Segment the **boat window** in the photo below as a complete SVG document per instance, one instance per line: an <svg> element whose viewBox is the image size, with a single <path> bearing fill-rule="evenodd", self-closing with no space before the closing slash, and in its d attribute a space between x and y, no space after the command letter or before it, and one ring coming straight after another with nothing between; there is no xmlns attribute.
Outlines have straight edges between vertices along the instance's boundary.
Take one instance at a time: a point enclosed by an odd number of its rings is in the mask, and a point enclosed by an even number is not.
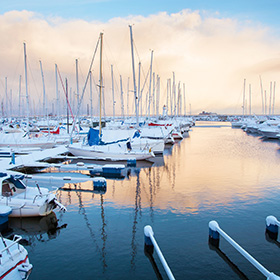
<svg viewBox="0 0 280 280"><path fill-rule="evenodd" d="M3 183L2 186L2 195L6 197L12 196L12 191L8 183Z"/></svg>

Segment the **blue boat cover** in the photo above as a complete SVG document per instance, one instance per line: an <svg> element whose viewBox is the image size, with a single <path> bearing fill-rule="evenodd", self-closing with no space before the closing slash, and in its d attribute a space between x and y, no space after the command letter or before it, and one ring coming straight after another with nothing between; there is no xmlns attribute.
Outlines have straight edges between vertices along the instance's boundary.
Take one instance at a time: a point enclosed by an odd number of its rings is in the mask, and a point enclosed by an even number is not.
<svg viewBox="0 0 280 280"><path fill-rule="evenodd" d="M128 138L121 139L114 141L106 142L102 141L102 134L100 139L99 134L99 130L97 129L90 128L88 132L87 139L88 137L88 142L89 146L96 145L104 145L113 144L121 142L125 142L129 140L129 136ZM136 130L132 138L136 138L140 137L140 132L137 130Z"/></svg>
<svg viewBox="0 0 280 280"><path fill-rule="evenodd" d="M21 180L25 177L23 175L21 176L15 175L14 177L12 174L8 180L9 181L15 185L16 187L16 188L20 189L24 189L26 188L24 184L23 184Z"/></svg>
<svg viewBox="0 0 280 280"><path fill-rule="evenodd" d="M100 141L99 134L99 130L91 128L90 127L88 134L88 142L89 146L96 145L98 145Z"/></svg>

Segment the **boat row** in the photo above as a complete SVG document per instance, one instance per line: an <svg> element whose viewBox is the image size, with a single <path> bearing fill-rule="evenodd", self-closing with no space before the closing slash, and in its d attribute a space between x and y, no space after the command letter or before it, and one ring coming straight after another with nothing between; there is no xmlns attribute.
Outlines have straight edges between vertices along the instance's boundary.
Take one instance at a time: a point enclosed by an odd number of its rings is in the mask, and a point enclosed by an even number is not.
<svg viewBox="0 0 280 280"><path fill-rule="evenodd" d="M270 118L266 117L255 117L253 118L249 118L236 121L232 122L232 128L242 128L245 132L262 136L263 137L270 139L280 139L280 119L277 117Z"/></svg>

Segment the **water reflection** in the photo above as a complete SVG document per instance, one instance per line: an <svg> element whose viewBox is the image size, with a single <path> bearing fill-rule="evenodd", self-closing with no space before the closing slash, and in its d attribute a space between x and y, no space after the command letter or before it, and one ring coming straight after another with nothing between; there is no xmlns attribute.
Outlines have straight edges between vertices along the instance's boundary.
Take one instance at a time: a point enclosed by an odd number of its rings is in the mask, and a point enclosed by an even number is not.
<svg viewBox="0 0 280 280"><path fill-rule="evenodd" d="M270 231L266 229L265 233L265 237L267 241L276 245L280 248L280 243L278 240L277 242L278 234L279 233L275 233Z"/></svg>
<svg viewBox="0 0 280 280"><path fill-rule="evenodd" d="M68 201L71 205L71 196L69 192L73 191L76 192L80 192L78 193L85 192L90 193L92 194L91 198L95 197L94 196L94 194L105 194L107 190L107 187L105 186L100 186L94 185L94 182L92 181L86 181L88 182L80 183L68 183L63 186L60 190L59 192L60 194L61 195L63 191L68 192Z"/></svg>
<svg viewBox="0 0 280 280"><path fill-rule="evenodd" d="M131 261L130 261L132 270L133 269L135 269L135 260L137 252L137 245L135 241L136 233L137 230L138 216L141 216L141 195L140 180L139 178L140 170L136 175L137 180L136 181L135 197L134 214L132 229L132 234L131 247L132 251L131 256Z"/></svg>
<svg viewBox="0 0 280 280"><path fill-rule="evenodd" d="M9 226L10 232L6 235L10 236L16 234L22 235L25 244L33 247L36 245L36 241L43 242L47 242L56 238L60 234L60 230L66 228L68 224L59 225L59 221L56 216L57 215L53 212L48 215L49 216L39 217L17 218L9 218Z"/></svg>
<svg viewBox="0 0 280 280"><path fill-rule="evenodd" d="M239 278L240 279L244 280L248 280L249 278L239 269L237 265L232 262L223 251L221 251L219 247L211 244L211 242L208 243L210 249L216 252L218 255L232 270Z"/></svg>
<svg viewBox="0 0 280 280"><path fill-rule="evenodd" d="M158 280L163 280L163 278L160 272L153 256L154 248L154 246L150 246L145 244L144 247L144 253L145 255L149 260L152 266L156 276Z"/></svg>
<svg viewBox="0 0 280 280"><path fill-rule="evenodd" d="M108 179L107 184L111 191L106 193L106 200L111 201L114 205L127 207L135 205L135 190L129 186L140 184L139 189L143 188L144 192L138 194L141 198L142 207L149 207L152 218L155 207L156 208L179 213L197 213L202 209L211 209L232 204L236 202L248 201L250 196L253 202L256 197L261 197L271 188L277 187L275 183L271 185L269 182L278 182L278 167L280 163L280 159L277 149L273 150L276 144L272 142L260 142L258 138L249 136L241 130L235 130L228 127L209 127L194 127L190 137L184 139L179 143L173 145L171 155L166 154L162 157L156 157L155 165L147 167L126 168L126 177L122 180ZM85 181L84 186L90 184ZM88 195L84 198L92 199ZM89 187L81 187L85 189Z"/></svg>
<svg viewBox="0 0 280 280"><path fill-rule="evenodd" d="M66 183L58 193L61 203L69 207L69 211L65 214L70 221L64 240L59 239L68 255L76 256L82 245L85 259L80 260L78 256L72 271L78 271L85 264L85 279L123 279L124 272L127 279L149 279L150 265L143 254L139 254L139 247L142 251L143 223L153 224L160 235L168 237L163 239L162 245L165 249L179 279L186 279L186 270L190 279L199 279L214 278L216 274L215 268L217 256L207 246L204 240L204 224L206 228L209 217L218 216L224 222L244 232L244 220L251 225L253 233L258 231L256 220L267 211L275 212L279 199L279 169L280 159L277 142L262 141L257 137L249 136L241 130L233 129L229 127L198 127L193 129L189 137L176 144L149 166L144 167L128 168L126 177L122 180L108 179L106 189L95 189L92 180L76 184ZM211 248L236 274L227 278L233 280L236 275L241 279L249 279L219 248ZM264 246L259 240L258 233L250 235L249 243L254 237L261 246L256 246L256 250L262 250L263 255L272 250L278 252L277 246L268 246L263 237ZM152 265L157 279L163 278L156 263L157 259L151 252L144 250ZM61 266L66 266L68 260L65 260L58 255L52 259ZM227 275L229 268L221 267L220 279ZM81 238L76 242L76 228L85 227L79 233ZM246 267L246 272L251 279L259 279L250 276L255 273ZM68 270L68 275L59 279L70 279L72 275ZM175 244L170 245L170 236L177 236L173 240ZM279 246L279 242L267 238L267 240ZM277 272L277 263L271 268ZM91 257L98 261L92 263ZM254 247L251 253L255 256ZM235 223L231 225L233 216ZM173 251L176 244L178 249Z"/></svg>
<svg viewBox="0 0 280 280"><path fill-rule="evenodd" d="M103 272L105 272L107 267L106 254L106 242L107 238L106 227L106 223L104 205L104 195L107 190L107 186L95 186L93 182L89 180L89 182L74 184L68 183L61 189L60 193L67 192L68 196L67 196L69 204L74 202L73 198L71 194L75 194L78 200L79 213L83 216L86 226L88 229L91 239L93 242L100 258L102 264ZM84 201L84 197L87 203L90 197L91 200L95 198L97 195L100 199L100 203L101 225L101 236L102 244L101 249L98 243L97 237L95 233L96 229L91 225L90 220L87 213ZM91 194L91 196L88 195Z"/></svg>

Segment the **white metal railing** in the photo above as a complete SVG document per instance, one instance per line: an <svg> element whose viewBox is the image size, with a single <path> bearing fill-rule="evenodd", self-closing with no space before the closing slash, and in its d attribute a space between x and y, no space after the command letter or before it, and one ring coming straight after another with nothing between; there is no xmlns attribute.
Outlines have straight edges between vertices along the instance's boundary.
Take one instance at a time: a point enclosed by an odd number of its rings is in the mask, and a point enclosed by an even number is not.
<svg viewBox="0 0 280 280"><path fill-rule="evenodd" d="M276 275L272 272L270 272L255 259L248 253L238 244L228 235L220 228L218 223L215 221L210 221L209 224L209 235L210 237L215 239L219 239L219 234L221 235L241 254L253 265L265 276L267 277L267 280L280 280L280 277Z"/></svg>
<svg viewBox="0 0 280 280"><path fill-rule="evenodd" d="M174 280L176 280L175 279L164 257L154 237L154 233L151 226L148 225L144 227L145 243L146 245L150 245L154 246L155 249L162 264L169 278L169 279Z"/></svg>
<svg viewBox="0 0 280 280"><path fill-rule="evenodd" d="M14 235L13 240L13 242L11 244L7 245L5 240L2 236L1 234L1 238L3 243L5 247L0 252L0 264L2 264L2 257L4 252L7 251L10 255L10 256L13 260L12 255L9 249L16 244L18 245L18 250L20 251L19 241L23 238L22 237L18 235Z"/></svg>

